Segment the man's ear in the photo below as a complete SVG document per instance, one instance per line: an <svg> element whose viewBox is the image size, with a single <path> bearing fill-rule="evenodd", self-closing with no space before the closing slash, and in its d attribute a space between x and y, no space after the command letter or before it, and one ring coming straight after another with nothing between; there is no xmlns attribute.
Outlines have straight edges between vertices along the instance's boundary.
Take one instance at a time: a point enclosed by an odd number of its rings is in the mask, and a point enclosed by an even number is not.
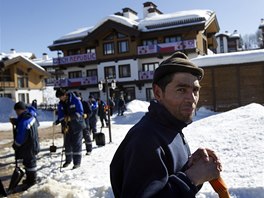
<svg viewBox="0 0 264 198"><path fill-rule="evenodd" d="M162 99L162 94L163 94L162 90L158 85L154 84L153 84L153 93L156 100L159 101Z"/></svg>

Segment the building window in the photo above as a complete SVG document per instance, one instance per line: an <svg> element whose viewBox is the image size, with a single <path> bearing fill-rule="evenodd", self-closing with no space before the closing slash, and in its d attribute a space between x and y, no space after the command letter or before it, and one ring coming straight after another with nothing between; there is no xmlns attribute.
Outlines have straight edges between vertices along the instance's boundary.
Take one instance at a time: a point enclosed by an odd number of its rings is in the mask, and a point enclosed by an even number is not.
<svg viewBox="0 0 264 198"><path fill-rule="evenodd" d="M112 43L104 43L103 48L104 46L104 55L109 55L114 54L114 42L110 42Z"/></svg>
<svg viewBox="0 0 264 198"><path fill-rule="evenodd" d="M157 39L149 39L147 40L143 40L142 42L143 46L153 45L157 44Z"/></svg>
<svg viewBox="0 0 264 198"><path fill-rule="evenodd" d="M79 49L72 49L67 51L68 55L68 56L81 54L81 50Z"/></svg>
<svg viewBox="0 0 264 198"><path fill-rule="evenodd" d="M11 80L10 69L7 69L1 72L0 70L0 81L4 82L8 81L7 82L13 81Z"/></svg>
<svg viewBox="0 0 264 198"><path fill-rule="evenodd" d="M126 65L119 65L119 76L120 78L131 77L131 72L130 65L128 64Z"/></svg>
<svg viewBox="0 0 264 198"><path fill-rule="evenodd" d="M224 42L222 37L220 37L220 53L224 53Z"/></svg>
<svg viewBox="0 0 264 198"><path fill-rule="evenodd" d="M182 37L180 36L171 36L169 37L165 37L165 43L174 43L175 42L183 40L182 39Z"/></svg>
<svg viewBox="0 0 264 198"><path fill-rule="evenodd" d="M92 70L87 70L86 72L86 76L89 77L97 76L97 69L90 69Z"/></svg>
<svg viewBox="0 0 264 198"><path fill-rule="evenodd" d="M126 38L128 36L124 34L118 32L117 34L117 38Z"/></svg>
<svg viewBox="0 0 264 198"><path fill-rule="evenodd" d="M125 53L129 51L128 42L129 41L119 41L118 44L118 52L121 53Z"/></svg>
<svg viewBox="0 0 264 198"><path fill-rule="evenodd" d="M142 70L145 71L154 71L159 65L159 63L157 62L153 62L155 63L146 63L141 66L143 67Z"/></svg>
<svg viewBox="0 0 264 198"><path fill-rule="evenodd" d="M154 96L152 88L146 88L146 100L149 101L153 100L154 98Z"/></svg>
<svg viewBox="0 0 264 198"><path fill-rule="evenodd" d="M95 53L95 48L87 48L86 51L86 53Z"/></svg>
<svg viewBox="0 0 264 198"><path fill-rule="evenodd" d="M105 78L110 78L108 79L115 78L116 78L116 75L115 66L108 66L110 67L106 67L104 68Z"/></svg>
<svg viewBox="0 0 264 198"><path fill-rule="evenodd" d="M70 79L74 78L78 78L82 77L82 71L71 71L73 72L69 72L68 75Z"/></svg>
<svg viewBox="0 0 264 198"><path fill-rule="evenodd" d="M23 101L25 103L29 104L29 94L27 93L18 93L18 97L19 101Z"/></svg>
<svg viewBox="0 0 264 198"><path fill-rule="evenodd" d="M29 81L28 78L28 74L27 74L22 71L23 70L17 69L17 78L18 88L28 88Z"/></svg>

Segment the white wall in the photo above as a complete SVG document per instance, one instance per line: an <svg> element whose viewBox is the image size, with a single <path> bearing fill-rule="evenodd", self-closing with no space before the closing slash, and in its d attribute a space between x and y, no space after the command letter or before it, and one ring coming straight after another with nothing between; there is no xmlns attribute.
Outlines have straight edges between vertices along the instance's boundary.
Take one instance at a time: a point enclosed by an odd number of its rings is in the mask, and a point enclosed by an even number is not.
<svg viewBox="0 0 264 198"><path fill-rule="evenodd" d="M104 80L105 76L104 75L104 68L107 67L111 66L115 66L116 77L115 79L120 82L129 81L138 80L138 59L136 60L130 59L126 59L128 60L121 60L117 62L113 61L105 62L99 64L98 67L98 81ZM120 78L119 75L119 65L126 65L124 64L128 64L130 65L131 73L131 77L124 78Z"/></svg>

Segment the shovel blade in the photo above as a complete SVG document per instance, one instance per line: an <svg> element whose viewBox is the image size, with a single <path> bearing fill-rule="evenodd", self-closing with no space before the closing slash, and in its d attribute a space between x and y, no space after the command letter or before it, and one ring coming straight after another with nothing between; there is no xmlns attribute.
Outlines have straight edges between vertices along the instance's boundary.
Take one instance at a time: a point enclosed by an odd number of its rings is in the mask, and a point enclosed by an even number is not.
<svg viewBox="0 0 264 198"><path fill-rule="evenodd" d="M57 148L55 145L51 145L53 146L50 146L50 152L56 152Z"/></svg>
<svg viewBox="0 0 264 198"><path fill-rule="evenodd" d="M11 178L10 184L9 185L8 192L12 192L16 187L24 175L24 172L21 168L17 167L16 167Z"/></svg>
<svg viewBox="0 0 264 198"><path fill-rule="evenodd" d="M2 196L6 197L7 195L7 193L5 189L1 180L0 178L0 196Z"/></svg>

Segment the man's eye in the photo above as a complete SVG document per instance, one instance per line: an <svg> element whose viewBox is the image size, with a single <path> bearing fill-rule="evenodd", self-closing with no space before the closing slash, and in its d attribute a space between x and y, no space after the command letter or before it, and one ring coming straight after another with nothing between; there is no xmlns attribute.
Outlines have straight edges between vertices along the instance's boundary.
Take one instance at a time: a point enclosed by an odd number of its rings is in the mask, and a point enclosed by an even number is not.
<svg viewBox="0 0 264 198"><path fill-rule="evenodd" d="M184 88L181 88L177 89L177 93L178 92L184 93L185 91L185 89Z"/></svg>

